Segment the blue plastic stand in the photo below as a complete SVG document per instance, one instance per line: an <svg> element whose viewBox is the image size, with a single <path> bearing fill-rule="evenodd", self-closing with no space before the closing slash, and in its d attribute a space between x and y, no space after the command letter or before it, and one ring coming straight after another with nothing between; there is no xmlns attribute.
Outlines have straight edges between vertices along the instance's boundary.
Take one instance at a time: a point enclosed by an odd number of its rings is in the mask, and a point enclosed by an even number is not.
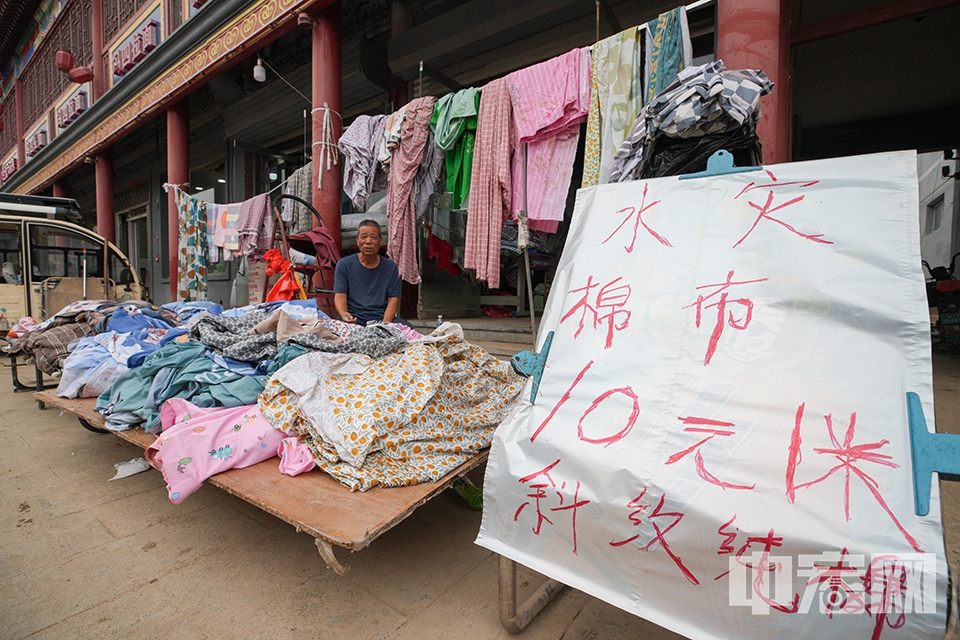
<svg viewBox="0 0 960 640"><path fill-rule="evenodd" d="M684 180L729 174L758 171L763 168L759 166L755 166L735 167L733 163L733 156L730 152L723 150L719 150L710 156L707 161L707 167L706 171L678 176L680 180Z"/></svg>
<svg viewBox="0 0 960 640"><path fill-rule="evenodd" d="M554 335L553 331L549 332L539 353L527 350L519 352L513 356L511 362L515 370L521 375L533 378L533 384L530 398L531 404L535 404L535 402L543 372L550 349Z"/></svg>
<svg viewBox="0 0 960 640"><path fill-rule="evenodd" d="M928 515L932 480L932 473L960 475L960 434L929 433L927 427L920 399L916 393L907 392L909 426L914 482L915 510L917 516Z"/></svg>

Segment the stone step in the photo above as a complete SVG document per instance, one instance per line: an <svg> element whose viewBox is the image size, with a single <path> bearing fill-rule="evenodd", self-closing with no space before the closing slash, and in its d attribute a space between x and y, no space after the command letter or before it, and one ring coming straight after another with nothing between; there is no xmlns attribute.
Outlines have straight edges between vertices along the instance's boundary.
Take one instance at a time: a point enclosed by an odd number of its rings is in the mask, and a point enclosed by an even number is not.
<svg viewBox="0 0 960 640"><path fill-rule="evenodd" d="M517 350L529 349L533 348L533 336L529 318L473 318L471 319L445 319L445 321L460 324L466 340L473 343L483 342L502 343L511 343L517 345ZM432 332L436 325L436 320L410 320L411 325L418 331L425 334Z"/></svg>
<svg viewBox="0 0 960 640"><path fill-rule="evenodd" d="M524 345L519 343L511 342L481 341L471 341L472 344L479 346L486 350L490 354L502 360L509 361L515 353L525 350L532 350L532 345Z"/></svg>

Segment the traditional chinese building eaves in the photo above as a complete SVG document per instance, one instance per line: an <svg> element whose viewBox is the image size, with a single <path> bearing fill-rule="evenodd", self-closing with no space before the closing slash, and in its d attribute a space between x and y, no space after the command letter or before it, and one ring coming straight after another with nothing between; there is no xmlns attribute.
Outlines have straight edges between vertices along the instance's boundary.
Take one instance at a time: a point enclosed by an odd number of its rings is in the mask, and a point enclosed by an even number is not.
<svg viewBox="0 0 960 640"><path fill-rule="evenodd" d="M84 117L40 151L33 162L19 170L4 186L5 191L27 193L43 188L91 155L96 153L189 94L243 57L296 25L296 14L302 11L317 11L330 4L331 0L218 0L181 26L125 77L124 81L109 91L88 109Z"/></svg>

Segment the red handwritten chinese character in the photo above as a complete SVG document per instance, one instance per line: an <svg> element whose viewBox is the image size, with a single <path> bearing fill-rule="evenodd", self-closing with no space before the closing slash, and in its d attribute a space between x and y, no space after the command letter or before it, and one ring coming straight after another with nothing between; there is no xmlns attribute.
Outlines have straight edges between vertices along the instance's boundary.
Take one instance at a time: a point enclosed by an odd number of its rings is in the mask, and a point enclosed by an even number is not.
<svg viewBox="0 0 960 640"><path fill-rule="evenodd" d="M735 271L731 270L727 273L726 282L697 286L697 290L713 288L717 289L707 295L699 295L695 302L682 308L696 307L696 327L700 328L703 310L715 307L717 308L717 320L709 341L704 361L705 367L709 364L716 350L725 325L741 331L747 328L752 318L753 302L746 298L728 300L728 294L726 290L732 286L749 284L766 281L766 278L735 282L731 281ZM744 316L738 320L731 311L727 311L727 304L738 304L744 308ZM708 305L703 303L719 295L718 301Z"/></svg>
<svg viewBox="0 0 960 640"><path fill-rule="evenodd" d="M572 503L564 505L564 498L562 493L558 492L561 506L552 508L551 511L571 511L572 524L573 553L577 555L577 538L576 515L576 510L581 507L589 504L590 500L579 500L579 493L581 485L579 481L576 481L576 488L574 492ZM561 490L566 488L565 481L561 486Z"/></svg>
<svg viewBox="0 0 960 640"><path fill-rule="evenodd" d="M893 629L902 628L906 621L903 604L907 590L907 568L896 555L875 556L862 577L865 591L870 595L870 602L866 606L867 613L874 618L874 627L871 640L879 640L884 624Z"/></svg>
<svg viewBox="0 0 960 640"><path fill-rule="evenodd" d="M699 582L695 576L683 563L681 558L671 550L666 540L666 534L682 520L684 514L677 512L661 512L664 506L666 494L662 494L653 512L647 517L655 532L655 536L640 549L647 552L655 544L659 544L677 566L688 581L695 585L699 585ZM628 502L627 507L634 509L628 516L629 520L636 526L640 526L643 522L641 515L653 505L641 503L648 489L644 488L638 497ZM610 546L619 547L638 539L640 535L636 534L623 540L609 542ZM658 519L669 519L673 519L666 527L661 529Z"/></svg>
<svg viewBox="0 0 960 640"><path fill-rule="evenodd" d="M769 189L765 202L761 205L750 200L749 205L760 212L750 229L733 245L734 249L743 242L753 231L762 219L766 219L781 225L793 233L805 239L822 244L834 244L821 238L823 234L816 234L810 235L802 233L789 224L771 215L771 214L804 200L805 196L800 196L773 207L774 195L774 189L798 185L801 189L817 184L819 180L807 181L779 182L771 171L764 170L773 182L762 184L757 184L752 182L739 193L734 199L738 199L742 195L756 189Z"/></svg>
<svg viewBox="0 0 960 640"><path fill-rule="evenodd" d="M596 397L580 418L577 425L579 439L590 444L602 444L606 447L624 438L634 426L640 414L640 410L638 397L631 387L627 386L608 390ZM627 397L632 402L632 411L623 428L618 432L608 436L592 437L586 435L583 424L588 415L599 407L601 403L616 394L621 394ZM580 372L559 401L530 437L530 441L534 442L538 436L557 413L562 406L569 400L574 389L582 380L595 361L591 360Z"/></svg>
<svg viewBox="0 0 960 640"><path fill-rule="evenodd" d="M529 489L534 491L526 496L533 499L537 516L537 520L532 530L535 535L540 535L543 523L554 524L543 512L541 508L541 501L547 498L546 489L549 487L554 490L561 506L548 508L553 512L571 511L573 553L578 555L577 546L577 509L590 503L590 500L580 500L579 495L581 483L576 481L572 502L565 504L564 491L568 483L562 482L558 488L550 473L562 460L558 460L541 470L518 479L520 483L525 484L531 483L537 478L543 475L543 480L529 485ZM514 522L518 521L525 507L529 506L532 502L526 501L515 511Z"/></svg>
<svg viewBox="0 0 960 640"><path fill-rule="evenodd" d="M663 245L669 247L674 247L667 239L656 232L652 229L643 221L642 216L645 212L660 202L660 199L649 204L645 203L648 192L649 184L645 184L641 204L639 210L633 207L626 207L616 212L618 214L627 213L626 217L608 238L600 244L604 244L620 231L629 220L635 215L637 220L634 223L632 237L630 243L624 247L627 253L632 253L635 245L638 229L640 225Z"/></svg>
<svg viewBox="0 0 960 640"><path fill-rule="evenodd" d="M890 443L886 439L876 442L854 445L856 422L856 411L851 414L849 424L842 443L838 439L834 433L832 413L824 416L832 448L814 448L815 453L834 457L838 463L817 479L805 483L795 484L795 475L801 459L800 451L801 441L801 425L805 403L798 408L792 433L786 475L786 492L789 502L794 503L796 496L796 490L813 486L826 480L835 473L844 471L844 510L846 521L850 521L850 483L852 475L858 477L914 550L922 552L917 542L906 530L889 508L879 490L877 481L857 465L861 463L872 463L891 468L899 468L889 455L882 454L877 451Z"/></svg>
<svg viewBox="0 0 960 640"><path fill-rule="evenodd" d="M737 485L721 481L714 475L706 470L700 448L715 436L725 437L735 435L735 432L728 429L710 428L711 427L735 427L734 423L695 417L677 417L685 425L699 425L686 427L683 431L695 433L709 434L691 447L670 456L664 464L672 465L696 450L695 464L698 475L709 483L724 489L753 490L756 485Z"/></svg>
<svg viewBox="0 0 960 640"><path fill-rule="evenodd" d="M554 523L542 513L540 506L540 500L546 497L546 487L557 487L549 472L560 463L560 459L557 460L543 469L532 474L523 477L519 479L520 483L525 484L529 483L537 477L542 475L546 480L546 484L542 483L532 484L528 487L535 491L526 497L535 499L535 507L537 515L537 522L532 530L535 535L539 535L542 525L544 521L551 525ZM515 513L514 522L518 520L524 508L530 504L529 501L522 504Z"/></svg>
<svg viewBox="0 0 960 640"><path fill-rule="evenodd" d="M561 323L571 317L578 309L582 309L578 327L574 335L575 340L584 329L584 323L588 313L592 314L593 327L596 328L604 322L608 323L605 349L611 348L614 332L627 328L632 312L623 308L629 299L631 292L631 287L627 284L617 284L623 279L619 277L600 287L599 283L594 283L592 274L584 287L571 290L567 293L576 293L583 292L582 298L576 302L561 319ZM592 290L599 287L593 300L591 300ZM622 317L622 321L618 323L617 318L618 314Z"/></svg>
<svg viewBox="0 0 960 640"><path fill-rule="evenodd" d="M764 585L768 576L783 570L783 563L770 561L770 550L783 546L783 537L777 536L772 528L766 536L748 536L744 545L735 553L735 561L741 566L754 573L753 584L754 594L769 606L784 613L797 613L799 606L799 594L794 594L793 600L787 604L780 603L766 595L767 589ZM723 555L731 552L726 549L731 549L730 543L736 538L736 534L723 530L732 524L736 517L733 518L718 529L718 533L726 538L721 545L717 555ZM753 544L763 545L759 562L755 565L742 557L750 552ZM729 570L713 578L717 581L731 572Z"/></svg>
<svg viewBox="0 0 960 640"><path fill-rule="evenodd" d="M732 526L737 517L736 513L732 518L718 528L717 533L725 538L721 543L717 553L719 555L725 555L734 553L735 549L732 545L736 538L740 528L734 527L732 531L727 530L727 527Z"/></svg>

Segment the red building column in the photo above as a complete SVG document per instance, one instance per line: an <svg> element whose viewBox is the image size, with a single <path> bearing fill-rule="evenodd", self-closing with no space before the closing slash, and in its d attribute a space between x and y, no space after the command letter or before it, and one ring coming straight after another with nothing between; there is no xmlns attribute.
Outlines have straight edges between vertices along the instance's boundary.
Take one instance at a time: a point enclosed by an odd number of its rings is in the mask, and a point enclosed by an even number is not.
<svg viewBox="0 0 960 640"><path fill-rule="evenodd" d="M113 207L114 185L112 147L106 149L97 155L95 161L96 208L97 220L97 233L112 243L116 242L115 220Z"/></svg>
<svg viewBox="0 0 960 640"><path fill-rule="evenodd" d="M341 177L339 165L332 165L330 169L326 168L324 141L325 106L330 109L328 124L330 130L325 138L335 144L339 141L342 125L339 114L341 107L341 41L340 37L341 3L337 0L315 16L312 34L312 93L313 111L312 115L313 205L320 214L324 224L339 248L341 241ZM321 188L316 187L322 174Z"/></svg>
<svg viewBox="0 0 960 640"><path fill-rule="evenodd" d="M61 178L53 183L52 188L53 197L64 198L69 197L68 192L67 183L65 178Z"/></svg>
<svg viewBox="0 0 960 640"><path fill-rule="evenodd" d="M791 161L792 82L790 76L789 47L789 0L717 0L717 56L730 69L762 69L775 84L774 91L760 100L762 116L758 124L758 134L763 147L763 159L766 165Z"/></svg>
<svg viewBox="0 0 960 640"><path fill-rule="evenodd" d="M167 109L167 182L187 189L190 177L189 166L189 99L185 98ZM170 279L170 301L179 301L178 279L179 221L176 192L171 188L168 192L168 205L167 232L169 254L168 259Z"/></svg>
<svg viewBox="0 0 960 640"><path fill-rule="evenodd" d="M103 0L92 0L91 13L92 48L92 61L91 66L93 70L92 95L91 103L96 102L103 95L105 88L103 53L104 26L103 19Z"/></svg>
<svg viewBox="0 0 960 640"><path fill-rule="evenodd" d="M16 114L15 119L17 142L17 164L20 169L25 165L25 160L26 156L25 151L24 128L23 107L23 92L20 80L16 78L14 86Z"/></svg>

